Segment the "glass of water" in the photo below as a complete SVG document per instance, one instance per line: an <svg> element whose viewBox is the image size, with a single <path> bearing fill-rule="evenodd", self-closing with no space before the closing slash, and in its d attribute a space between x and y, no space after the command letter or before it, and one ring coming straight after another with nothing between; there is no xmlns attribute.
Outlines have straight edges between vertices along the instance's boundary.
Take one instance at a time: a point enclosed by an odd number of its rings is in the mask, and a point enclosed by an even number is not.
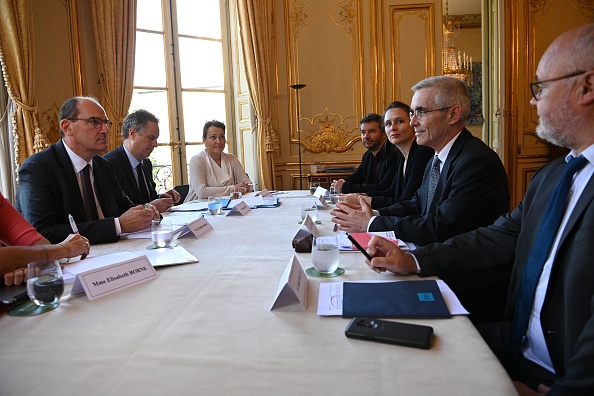
<svg viewBox="0 0 594 396"><path fill-rule="evenodd" d="M11 316L31 316L46 312L57 308L60 304L60 299L64 291L64 281L62 271L59 262L55 260L47 260L29 263L26 270L27 284L27 291L30 301L12 306L8 312Z"/></svg>
<svg viewBox="0 0 594 396"><path fill-rule="evenodd" d="M211 215L216 215L222 212L222 200L220 196L209 196L208 199L208 210Z"/></svg>
<svg viewBox="0 0 594 396"><path fill-rule="evenodd" d="M315 192L320 185L320 183L315 181L313 181L309 183L309 188L311 196L312 194L313 196Z"/></svg>
<svg viewBox="0 0 594 396"><path fill-rule="evenodd" d="M331 185L329 195L330 193L330 199L331 203L336 204L339 200L339 195L341 191L341 189L339 188L335 188L333 185L332 187Z"/></svg>
<svg viewBox="0 0 594 396"><path fill-rule="evenodd" d="M323 274L332 274L337 270L340 262L339 249L337 237L333 236L328 236L324 237L313 238L312 255L312 262L317 271Z"/></svg>
<svg viewBox="0 0 594 396"><path fill-rule="evenodd" d="M314 223L315 221L316 223L318 216L318 211L317 204L316 200L313 200L309 199L311 200L306 200L302 201L301 206L301 218L303 221L308 214Z"/></svg>
<svg viewBox="0 0 594 396"><path fill-rule="evenodd" d="M173 238L173 232L170 220L166 219L156 219L152 220L151 231L151 238L153 243L155 247L160 248L168 247L171 245Z"/></svg>

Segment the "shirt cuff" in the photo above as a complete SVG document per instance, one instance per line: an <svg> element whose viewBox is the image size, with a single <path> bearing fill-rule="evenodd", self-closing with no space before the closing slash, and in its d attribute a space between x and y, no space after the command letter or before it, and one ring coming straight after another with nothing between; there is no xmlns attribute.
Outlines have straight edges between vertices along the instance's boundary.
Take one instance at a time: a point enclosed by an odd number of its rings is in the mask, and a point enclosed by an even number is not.
<svg viewBox="0 0 594 396"><path fill-rule="evenodd" d="M117 218L114 218L114 222L116 234L118 236L120 236L122 232L121 231L121 227L119 219L119 217L115 217Z"/></svg>
<svg viewBox="0 0 594 396"><path fill-rule="evenodd" d="M412 256L415 261L417 269L417 274L421 272L420 264L419 263L417 259L414 255L415 254L409 253L408 254Z"/></svg>
<svg viewBox="0 0 594 396"><path fill-rule="evenodd" d="M377 216L375 213L377 211L372 211L374 212L374 216L371 217L368 223L367 230L369 232L371 225L374 220Z"/></svg>

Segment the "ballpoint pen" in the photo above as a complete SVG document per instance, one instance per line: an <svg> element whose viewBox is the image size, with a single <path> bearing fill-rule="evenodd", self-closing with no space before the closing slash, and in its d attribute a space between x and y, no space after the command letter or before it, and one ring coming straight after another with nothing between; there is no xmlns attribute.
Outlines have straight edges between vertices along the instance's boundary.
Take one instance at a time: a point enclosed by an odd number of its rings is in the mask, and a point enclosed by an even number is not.
<svg viewBox="0 0 594 396"><path fill-rule="evenodd" d="M70 214L69 213L68 218L69 222L71 226L72 230L74 234L79 234L79 232L76 224L74 220L72 215Z"/></svg>

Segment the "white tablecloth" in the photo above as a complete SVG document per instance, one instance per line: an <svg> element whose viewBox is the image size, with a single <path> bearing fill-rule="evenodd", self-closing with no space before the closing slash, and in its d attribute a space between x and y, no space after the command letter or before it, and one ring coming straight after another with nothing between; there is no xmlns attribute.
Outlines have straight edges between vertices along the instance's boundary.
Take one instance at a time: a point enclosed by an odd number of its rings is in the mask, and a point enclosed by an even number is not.
<svg viewBox="0 0 594 396"><path fill-rule="evenodd" d="M281 196L281 207L253 209L245 217L205 216L215 229L197 239L182 239L177 241L199 259L199 263L160 269L157 279L93 301L88 301L84 294L69 296L67 291L56 310L34 317L0 316L0 395L177 395L196 394L303 395L320 394L343 395L510 395L516 393L505 372L468 319L462 316L444 320L407 320L435 327L433 348L425 350L347 339L343 332L349 321L340 317L320 317L316 314L318 283L371 279L397 279L393 274L376 274L367 268L360 253L341 253L341 266L347 273L334 279L309 278L308 309L295 305L270 311L282 273L294 253L290 242L299 227L301 201L308 193L296 191ZM92 246L91 255L142 249L151 242L145 239ZM327 234L332 233L329 211L320 210L321 228ZM304 269L311 266L310 254L296 254Z"/></svg>

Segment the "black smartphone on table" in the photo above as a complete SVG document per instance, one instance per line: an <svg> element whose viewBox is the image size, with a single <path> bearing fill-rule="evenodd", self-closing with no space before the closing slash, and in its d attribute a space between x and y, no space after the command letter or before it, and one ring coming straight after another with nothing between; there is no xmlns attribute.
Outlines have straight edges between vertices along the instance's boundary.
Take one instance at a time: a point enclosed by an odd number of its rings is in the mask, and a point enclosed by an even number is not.
<svg viewBox="0 0 594 396"><path fill-rule="evenodd" d="M429 326L420 325L389 321L370 318L354 317L345 330L345 335L350 338L361 339L404 346L426 349L430 348L433 335L433 328Z"/></svg>

